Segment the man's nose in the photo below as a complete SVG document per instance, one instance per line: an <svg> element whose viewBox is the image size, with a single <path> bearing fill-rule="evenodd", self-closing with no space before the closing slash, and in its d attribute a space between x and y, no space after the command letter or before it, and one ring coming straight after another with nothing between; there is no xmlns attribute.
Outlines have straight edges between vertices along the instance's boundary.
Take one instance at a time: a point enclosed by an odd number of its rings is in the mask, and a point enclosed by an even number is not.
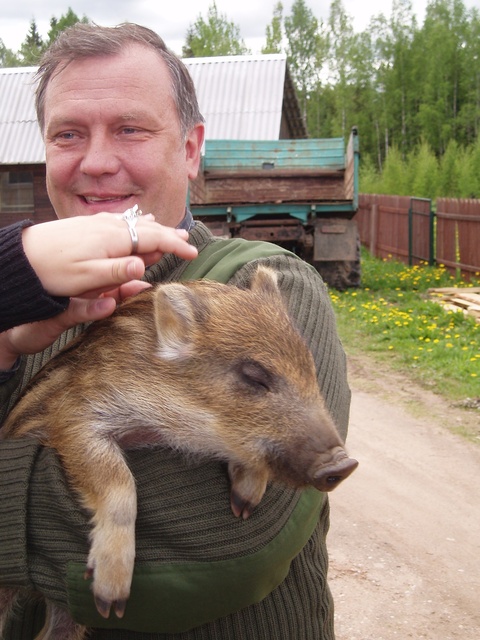
<svg viewBox="0 0 480 640"><path fill-rule="evenodd" d="M86 146L84 154L81 163L81 169L83 173L93 176L100 176L104 174L113 174L118 172L121 164L115 149L114 141L110 139L108 135L98 134L90 137Z"/></svg>

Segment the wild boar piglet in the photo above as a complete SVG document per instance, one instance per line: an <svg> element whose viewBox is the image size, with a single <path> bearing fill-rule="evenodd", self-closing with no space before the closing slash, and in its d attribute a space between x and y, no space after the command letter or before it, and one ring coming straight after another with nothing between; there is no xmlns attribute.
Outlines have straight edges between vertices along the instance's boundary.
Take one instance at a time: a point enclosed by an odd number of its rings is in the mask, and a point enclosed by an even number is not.
<svg viewBox="0 0 480 640"><path fill-rule="evenodd" d="M95 323L42 369L12 411L2 430L2 437L34 436L58 453L69 482L91 515L91 544L85 574L94 578L92 586L96 607L102 616L109 617L111 608L122 618L129 595L135 556L136 493L134 479L124 459L123 449L160 445L194 456L227 462L231 485L231 508L235 516L248 518L261 500L269 480L300 488L310 484L322 491L330 491L356 468L358 462L349 458L319 390L313 357L289 316L272 270L259 266L248 290L208 281L160 284L124 302L111 318ZM62 629L62 640L83 638L84 629L75 624L67 634L64 624L65 613L50 607L50 634L39 637L56 638L54 628ZM3 592L4 610L13 599L13 592Z"/></svg>

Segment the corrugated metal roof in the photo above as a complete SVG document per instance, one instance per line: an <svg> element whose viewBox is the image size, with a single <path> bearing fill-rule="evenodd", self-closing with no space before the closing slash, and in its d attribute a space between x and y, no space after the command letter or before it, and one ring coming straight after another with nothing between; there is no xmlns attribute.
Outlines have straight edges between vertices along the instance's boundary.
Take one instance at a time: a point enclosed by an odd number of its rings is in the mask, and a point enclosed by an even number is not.
<svg viewBox="0 0 480 640"><path fill-rule="evenodd" d="M200 108L206 121L206 139L279 139L286 68L286 57L282 55L255 56L213 57L184 60L196 87Z"/></svg>
<svg viewBox="0 0 480 640"><path fill-rule="evenodd" d="M183 60L191 75L196 88L201 111L206 121L206 139L243 139L274 140L279 138L287 68L285 55L281 54L266 55L193 58ZM0 164L33 163L43 163L45 159L43 143L37 126L34 105L34 83L35 67L19 67L10 69L0 68Z"/></svg>
<svg viewBox="0 0 480 640"><path fill-rule="evenodd" d="M0 163L5 164L28 163L36 164L45 162L44 146L37 123L34 105L34 76L36 71L36 67L19 67L10 69L0 68Z"/></svg>

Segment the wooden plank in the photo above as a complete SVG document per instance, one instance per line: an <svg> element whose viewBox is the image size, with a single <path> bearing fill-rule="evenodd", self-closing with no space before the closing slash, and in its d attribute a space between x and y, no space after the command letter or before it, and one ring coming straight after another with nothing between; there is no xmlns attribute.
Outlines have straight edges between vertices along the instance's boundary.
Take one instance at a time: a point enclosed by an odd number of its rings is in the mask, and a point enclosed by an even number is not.
<svg viewBox="0 0 480 640"><path fill-rule="evenodd" d="M219 180L211 179L205 181L205 204L215 204L226 203L231 204L248 203L257 204L271 202L333 202L345 200L343 182L328 177L321 181L314 179L301 179L297 178L285 179L271 179L266 171L267 175L249 179L235 178Z"/></svg>
<svg viewBox="0 0 480 640"><path fill-rule="evenodd" d="M465 309L468 309L472 304L470 301L465 299L465 298L457 296L446 298L448 299L448 301L457 306L461 307Z"/></svg>
<svg viewBox="0 0 480 640"><path fill-rule="evenodd" d="M252 179L256 180L269 179L280 179L284 178L288 179L295 178L333 178L339 180L343 183L344 173L342 170L327 170L308 167L309 168L302 168L280 169L276 168L270 169L245 169L231 168L230 170L206 169L203 173L205 180L238 179Z"/></svg>
<svg viewBox="0 0 480 640"><path fill-rule="evenodd" d="M328 139L272 140L249 141L239 140L212 140L206 142L203 163L203 170L243 168L261 168L265 164L278 168L300 168L345 169L345 155L344 142L342 138Z"/></svg>
<svg viewBox="0 0 480 640"><path fill-rule="evenodd" d="M480 294L480 287L446 287L442 288L432 288L428 289L428 293L441 293L447 295L451 294L454 295L460 293L460 292Z"/></svg>
<svg viewBox="0 0 480 640"><path fill-rule="evenodd" d="M434 288L427 290L431 298L436 302L441 304L445 310L460 311L475 318L477 322L480 322L480 287L464 288L447 287L443 288Z"/></svg>
<svg viewBox="0 0 480 640"><path fill-rule="evenodd" d="M464 300L470 303L476 304L480 304L480 295L475 293L470 294L466 293L461 293L456 296L456 297L462 300Z"/></svg>

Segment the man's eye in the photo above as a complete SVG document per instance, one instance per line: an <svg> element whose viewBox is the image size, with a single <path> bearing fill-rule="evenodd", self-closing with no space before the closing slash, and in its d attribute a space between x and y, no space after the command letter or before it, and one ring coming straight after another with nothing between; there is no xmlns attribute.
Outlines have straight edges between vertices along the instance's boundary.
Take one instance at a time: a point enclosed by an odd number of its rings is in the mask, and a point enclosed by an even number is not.
<svg viewBox="0 0 480 640"><path fill-rule="evenodd" d="M75 136L76 135L72 132L63 132L56 135L55 138L59 140L70 140L74 138Z"/></svg>

